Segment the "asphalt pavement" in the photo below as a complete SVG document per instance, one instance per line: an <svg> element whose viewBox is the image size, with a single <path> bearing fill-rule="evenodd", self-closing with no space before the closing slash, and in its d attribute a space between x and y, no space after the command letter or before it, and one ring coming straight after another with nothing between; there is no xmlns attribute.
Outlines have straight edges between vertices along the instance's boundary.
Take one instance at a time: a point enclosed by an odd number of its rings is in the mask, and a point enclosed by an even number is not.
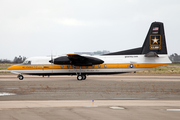
<svg viewBox="0 0 180 120"><path fill-rule="evenodd" d="M87 79L83 81L77 81L75 76L55 76L51 77L29 76L27 75L23 81L18 80L18 78L14 75L0 75L0 120L12 120L16 119L20 120L23 119L30 120L28 119L48 120L52 120L81 119L89 120L100 119L112 120L129 119L145 119L149 120L156 119L170 120L168 119L178 120L180 116L180 76L142 76L130 75L126 76L116 75L91 76L87 76Z"/></svg>

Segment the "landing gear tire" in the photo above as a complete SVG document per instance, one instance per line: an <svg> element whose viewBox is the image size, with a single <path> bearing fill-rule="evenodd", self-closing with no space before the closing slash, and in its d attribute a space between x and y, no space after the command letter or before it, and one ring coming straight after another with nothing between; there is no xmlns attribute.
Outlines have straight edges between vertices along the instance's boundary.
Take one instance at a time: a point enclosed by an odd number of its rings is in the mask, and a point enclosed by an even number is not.
<svg viewBox="0 0 180 120"><path fill-rule="evenodd" d="M24 79L23 75L18 75L19 80L23 80Z"/></svg>
<svg viewBox="0 0 180 120"><path fill-rule="evenodd" d="M86 79L86 75L82 75L83 79L81 80L85 80Z"/></svg>
<svg viewBox="0 0 180 120"><path fill-rule="evenodd" d="M77 80L81 81L82 79L83 81L83 76L82 75L78 75L77 78Z"/></svg>

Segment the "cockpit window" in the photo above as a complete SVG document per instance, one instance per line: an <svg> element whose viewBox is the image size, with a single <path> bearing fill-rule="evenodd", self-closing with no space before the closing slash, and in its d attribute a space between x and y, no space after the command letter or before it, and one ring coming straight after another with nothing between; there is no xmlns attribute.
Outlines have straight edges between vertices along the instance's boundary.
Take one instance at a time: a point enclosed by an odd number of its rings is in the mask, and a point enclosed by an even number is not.
<svg viewBox="0 0 180 120"><path fill-rule="evenodd" d="M23 62L23 64L27 65L31 65L31 61L26 60L26 61Z"/></svg>

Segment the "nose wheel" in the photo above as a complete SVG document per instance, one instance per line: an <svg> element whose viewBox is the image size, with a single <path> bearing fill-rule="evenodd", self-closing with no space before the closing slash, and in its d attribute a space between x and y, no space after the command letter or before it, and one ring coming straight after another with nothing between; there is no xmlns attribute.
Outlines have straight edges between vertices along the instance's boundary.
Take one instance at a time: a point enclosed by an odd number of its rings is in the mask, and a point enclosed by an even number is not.
<svg viewBox="0 0 180 120"><path fill-rule="evenodd" d="M82 81L80 80L85 80L86 79L86 75L77 75L77 80Z"/></svg>
<svg viewBox="0 0 180 120"><path fill-rule="evenodd" d="M20 79L18 80L23 80L24 79L23 75L18 74L20 75L16 76Z"/></svg>

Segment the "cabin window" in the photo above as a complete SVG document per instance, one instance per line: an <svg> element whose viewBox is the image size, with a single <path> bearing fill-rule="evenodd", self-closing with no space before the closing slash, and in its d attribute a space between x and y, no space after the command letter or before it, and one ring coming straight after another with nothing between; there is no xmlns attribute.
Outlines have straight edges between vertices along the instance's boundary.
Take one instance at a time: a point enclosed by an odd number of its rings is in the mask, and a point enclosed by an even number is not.
<svg viewBox="0 0 180 120"><path fill-rule="evenodd" d="M105 68L108 66L105 64L104 67Z"/></svg>
<svg viewBox="0 0 180 120"><path fill-rule="evenodd" d="M86 66L86 69L88 69L88 66Z"/></svg>
<svg viewBox="0 0 180 120"><path fill-rule="evenodd" d="M69 69L69 65L67 65L68 70Z"/></svg>
<svg viewBox="0 0 180 120"><path fill-rule="evenodd" d="M94 65L92 65L92 68L94 68Z"/></svg>
<svg viewBox="0 0 180 120"><path fill-rule="evenodd" d="M63 69L63 65L61 65L61 69Z"/></svg>
<svg viewBox="0 0 180 120"><path fill-rule="evenodd" d="M98 65L99 68L101 68L101 65Z"/></svg>

